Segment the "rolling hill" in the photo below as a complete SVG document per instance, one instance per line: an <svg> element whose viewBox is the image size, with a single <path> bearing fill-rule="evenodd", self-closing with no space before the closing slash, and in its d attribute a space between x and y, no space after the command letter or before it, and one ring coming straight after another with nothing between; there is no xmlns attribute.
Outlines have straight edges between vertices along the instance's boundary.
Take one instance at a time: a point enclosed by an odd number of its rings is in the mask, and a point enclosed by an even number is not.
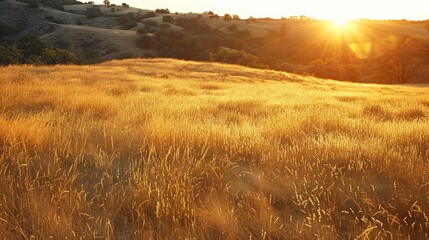
<svg viewBox="0 0 429 240"><path fill-rule="evenodd" d="M134 239L367 239L383 238L404 239L429 239L429 184L428 160L429 156L429 92L427 86L381 85L349 83L315 78L268 70L262 70L222 64L161 59L112 61L90 66L0 66L0 235L7 239L73 239L77 238Z"/></svg>
<svg viewBox="0 0 429 240"><path fill-rule="evenodd" d="M138 57L149 56L174 57L183 59L204 60L209 60L210 54L218 52L220 48L229 48L235 51L243 51L257 57L260 63L256 64L245 62L244 65L255 66L266 65L273 69L299 72L302 67L310 64L314 60L327 58L341 54L339 47L339 40L343 41L337 35L330 22L313 20L294 20L254 19L254 21L240 20L224 21L222 17L216 18L208 14L184 13L156 14L153 10L141 9L119 6L106 6L87 4L64 5L63 11L43 5L37 8L29 8L28 4L12 0L0 1L0 26L6 26L16 30L3 38L3 42L15 42L24 35L37 35L50 47L69 49L79 54L81 63L91 63L126 56ZM370 44L375 49L382 49L386 41L392 41L406 35L425 39L429 39L429 31L425 28L427 23L423 21L406 22L396 21L376 21L362 20L355 24L356 32L347 31L349 36L347 44L363 43ZM156 44L152 44L144 49L136 47L136 41L144 35L155 36ZM208 45L196 50L191 38L195 38L200 42L207 42ZM176 24L166 24L162 19L166 16L172 17ZM178 20L191 19L191 23L187 22L180 24ZM88 14L92 9L96 14L89 19ZM175 32L172 37L168 35L167 30ZM142 30L144 34L136 34L137 30ZM86 55L95 55L91 59ZM380 55L379 51L373 55ZM202 53L204 49L209 52Z"/></svg>

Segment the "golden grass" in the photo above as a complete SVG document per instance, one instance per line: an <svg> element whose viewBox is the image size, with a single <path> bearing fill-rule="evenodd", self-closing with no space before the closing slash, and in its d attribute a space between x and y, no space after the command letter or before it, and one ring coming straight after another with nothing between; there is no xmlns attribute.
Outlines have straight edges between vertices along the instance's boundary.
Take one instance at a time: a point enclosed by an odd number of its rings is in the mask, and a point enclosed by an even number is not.
<svg viewBox="0 0 429 240"><path fill-rule="evenodd" d="M81 238L136 239L429 239L429 127L428 88L398 87L344 83L269 71L217 64L155 59L115 61L93 66L57 66L51 67L11 66L0 69L0 235L6 239L77 239Z"/></svg>

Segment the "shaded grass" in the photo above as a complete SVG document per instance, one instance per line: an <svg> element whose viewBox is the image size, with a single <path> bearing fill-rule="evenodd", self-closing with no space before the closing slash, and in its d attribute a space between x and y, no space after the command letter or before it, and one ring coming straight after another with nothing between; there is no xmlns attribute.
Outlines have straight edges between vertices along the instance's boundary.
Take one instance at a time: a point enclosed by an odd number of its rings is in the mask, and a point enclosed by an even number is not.
<svg viewBox="0 0 429 240"><path fill-rule="evenodd" d="M0 68L0 235L7 239L46 238L174 239L181 238L212 239L359 239L392 238L428 239L429 186L428 179L429 141L427 91L420 88L402 87L397 91L382 86L344 83L234 66L154 59L156 60L118 61L92 66L59 66L49 67L13 66ZM207 94L209 90L220 94Z"/></svg>

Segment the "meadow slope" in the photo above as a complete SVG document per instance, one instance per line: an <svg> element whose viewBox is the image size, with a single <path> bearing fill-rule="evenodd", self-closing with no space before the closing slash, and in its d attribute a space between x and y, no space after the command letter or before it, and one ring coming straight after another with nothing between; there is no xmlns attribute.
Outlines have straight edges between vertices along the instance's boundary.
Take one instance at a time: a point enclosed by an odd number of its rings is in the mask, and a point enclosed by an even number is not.
<svg viewBox="0 0 429 240"><path fill-rule="evenodd" d="M429 239L429 89L425 87L359 84L324 80L279 72L219 64L190 62L166 59L116 61L90 66L55 66L51 67L13 66L0 68L0 233L5 239L77 239L81 238L138 239Z"/></svg>

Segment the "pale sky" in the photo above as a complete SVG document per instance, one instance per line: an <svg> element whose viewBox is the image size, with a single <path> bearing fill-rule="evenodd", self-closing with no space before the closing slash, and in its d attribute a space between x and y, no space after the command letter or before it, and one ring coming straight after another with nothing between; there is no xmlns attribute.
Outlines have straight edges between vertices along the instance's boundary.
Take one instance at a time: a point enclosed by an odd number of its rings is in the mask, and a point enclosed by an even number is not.
<svg viewBox="0 0 429 240"><path fill-rule="evenodd" d="M220 15L227 13L232 14L238 14L241 18L246 18L250 16L279 18L283 16L288 17L292 15L304 15L321 19L356 19L360 18L379 19L403 19L418 20L429 19L429 0L282 0L284 1L276 0L158 0L154 1L146 0L109 0L113 3L118 5L125 2L131 6L146 9L169 8L171 12L194 12L199 13L210 10ZM100 3L103 1L99 0L95 3Z"/></svg>

